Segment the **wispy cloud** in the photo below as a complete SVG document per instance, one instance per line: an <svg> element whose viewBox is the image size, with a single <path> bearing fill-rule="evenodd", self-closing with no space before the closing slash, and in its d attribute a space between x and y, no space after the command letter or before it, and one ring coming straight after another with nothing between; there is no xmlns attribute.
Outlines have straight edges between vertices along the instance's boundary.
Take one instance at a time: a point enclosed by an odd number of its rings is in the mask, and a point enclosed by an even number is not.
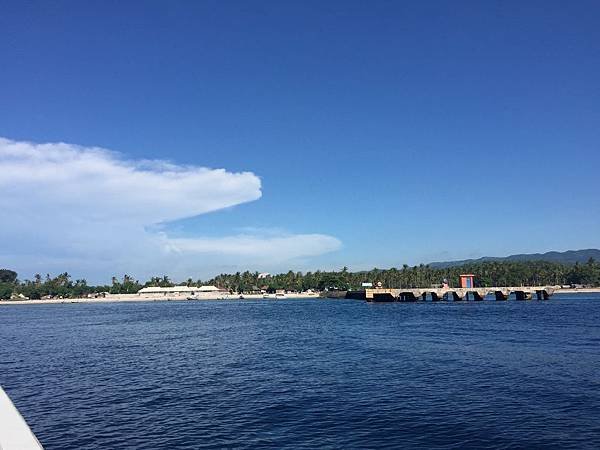
<svg viewBox="0 0 600 450"><path fill-rule="evenodd" d="M167 239L166 244L170 251L177 253L204 253L245 256L251 256L262 262L279 262L295 258L313 256L338 249L340 245L340 241L331 236L316 234L279 235L275 236L253 235L244 234L244 235L229 236L221 238L199 238L189 239L185 238Z"/></svg>
<svg viewBox="0 0 600 450"><path fill-rule="evenodd" d="M106 149L82 147L63 143L36 144L0 138L0 205L4 217L0 222L0 265L11 266L25 272L69 270L94 277L127 271L143 276L152 273L168 273L176 277L211 272L222 266L234 264L233 258L244 264L263 264L267 261L281 261L318 255L339 248L341 243L334 237L318 234L291 234L246 230L237 235L216 238L200 237L172 238L155 225L222 209L259 199L261 195L261 180L251 172L234 173L221 169L177 165L167 161L148 160L134 161Z"/></svg>

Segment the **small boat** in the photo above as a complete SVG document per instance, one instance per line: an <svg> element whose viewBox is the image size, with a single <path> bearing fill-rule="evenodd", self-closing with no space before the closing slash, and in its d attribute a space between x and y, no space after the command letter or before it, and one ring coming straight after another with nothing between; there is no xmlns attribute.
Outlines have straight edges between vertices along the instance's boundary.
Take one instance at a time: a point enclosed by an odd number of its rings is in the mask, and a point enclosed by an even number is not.
<svg viewBox="0 0 600 450"><path fill-rule="evenodd" d="M285 299L288 297L285 294L281 293L277 293L275 296L276 299Z"/></svg>

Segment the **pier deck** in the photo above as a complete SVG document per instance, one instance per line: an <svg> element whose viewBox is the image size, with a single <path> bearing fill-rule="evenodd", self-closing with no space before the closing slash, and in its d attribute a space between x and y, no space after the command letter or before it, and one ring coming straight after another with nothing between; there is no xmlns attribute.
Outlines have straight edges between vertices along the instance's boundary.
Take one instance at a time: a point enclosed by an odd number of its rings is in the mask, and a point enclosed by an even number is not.
<svg viewBox="0 0 600 450"><path fill-rule="evenodd" d="M365 297L368 302L373 301L377 302L410 301L424 300L429 297L433 301L438 301L451 298L455 301L468 300L471 298L477 301L481 301L488 295L493 295L496 300L507 300L511 294L514 294L517 300L530 300L534 298L541 300L548 300L554 293L557 287L551 286L523 286L519 287L492 287L470 288L395 288L389 289L381 288L365 289Z"/></svg>

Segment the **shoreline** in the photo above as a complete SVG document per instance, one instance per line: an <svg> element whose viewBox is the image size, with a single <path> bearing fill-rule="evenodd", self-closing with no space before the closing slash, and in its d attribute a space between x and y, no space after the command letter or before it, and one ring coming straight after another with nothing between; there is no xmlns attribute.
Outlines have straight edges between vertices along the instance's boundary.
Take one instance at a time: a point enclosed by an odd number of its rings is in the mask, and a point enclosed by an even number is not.
<svg viewBox="0 0 600 450"><path fill-rule="evenodd" d="M583 293L581 294L592 293L600 293L600 287L596 288L586 288L570 289L566 289L560 288L555 290L554 293L557 294L570 294L568 293L576 294Z"/></svg>
<svg viewBox="0 0 600 450"><path fill-rule="evenodd" d="M244 295L242 300L239 295L233 294L222 296L207 295L191 297L184 295L172 295L160 297L150 295L128 294L115 294L106 297L98 298L77 298L55 299L13 300L1 300L0 305L20 305L53 304L85 303L89 304L131 302L181 301L205 301L258 300L270 301L279 300L274 297L265 298L260 294L250 294ZM553 294L600 294L600 287L598 288L562 289L556 289ZM317 293L295 293L286 295L285 299L314 299L323 298Z"/></svg>
<svg viewBox="0 0 600 450"><path fill-rule="evenodd" d="M82 303L94 304L100 303L139 302L172 301L220 301L243 300L259 300L270 301L279 300L274 297L264 298L262 294L250 294L244 295L242 300L239 295L233 294L217 296L213 295L198 295L191 298L187 295L178 295L160 296L132 294L116 294L98 298L89 298L85 297L79 298L51 299L15 300L1 300L0 305L57 304ZM319 294L315 293L295 293L286 295L285 299L311 299L321 298Z"/></svg>

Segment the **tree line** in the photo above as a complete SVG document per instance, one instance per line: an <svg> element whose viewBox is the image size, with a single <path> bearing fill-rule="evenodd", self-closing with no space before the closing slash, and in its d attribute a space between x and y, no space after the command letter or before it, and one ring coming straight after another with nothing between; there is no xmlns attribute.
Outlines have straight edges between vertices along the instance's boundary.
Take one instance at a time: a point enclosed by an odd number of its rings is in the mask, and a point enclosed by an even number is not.
<svg viewBox="0 0 600 450"><path fill-rule="evenodd" d="M452 288L458 286L460 274L471 273L475 275L476 287L497 286L545 285L579 285L595 287L600 286L600 264L591 257L586 263L570 265L544 261L506 262L496 261L472 263L446 268L435 268L423 264L411 267L404 265L400 268L380 269L375 268L369 271L351 272L345 267L338 271L289 272L266 276L248 271L231 274L221 274L205 281L189 279L176 284L167 276L155 276L142 283L127 274L121 278L113 277L110 285L89 285L85 279L74 279L66 272L54 277L36 274L32 279L19 280L17 272L0 268L0 300L18 296L34 299L45 298L70 298L92 296L107 292L113 294L136 294L141 288L150 286L171 287L178 285L196 286L211 285L237 293L264 290L271 292L281 289L296 291L335 289L344 290L361 288L362 283L368 282L375 283L381 282L383 287L396 288L407 288L430 287L447 281Z"/></svg>

